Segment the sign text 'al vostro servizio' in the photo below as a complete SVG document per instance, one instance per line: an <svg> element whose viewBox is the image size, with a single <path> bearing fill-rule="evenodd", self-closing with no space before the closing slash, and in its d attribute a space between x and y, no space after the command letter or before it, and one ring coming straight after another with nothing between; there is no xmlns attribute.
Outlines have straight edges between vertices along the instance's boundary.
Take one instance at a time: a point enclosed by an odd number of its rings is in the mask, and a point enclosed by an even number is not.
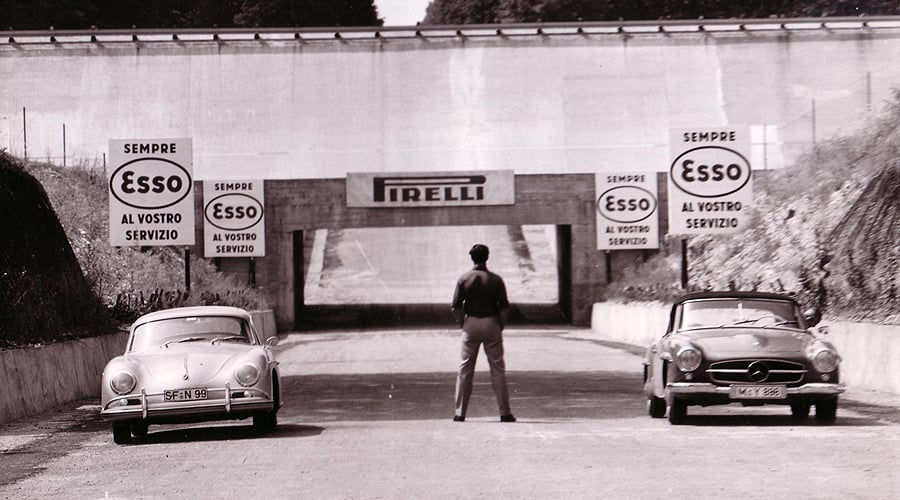
<svg viewBox="0 0 900 500"><path fill-rule="evenodd" d="M730 234L745 230L749 222L749 213L753 200L752 181L749 127L720 127L719 128L671 129L670 152L672 160L669 170L668 182L669 234Z"/></svg>
<svg viewBox="0 0 900 500"><path fill-rule="evenodd" d="M195 237L192 144L191 139L144 139L122 140L109 140L110 169L108 169L110 242L112 246L145 246L194 245Z"/></svg>

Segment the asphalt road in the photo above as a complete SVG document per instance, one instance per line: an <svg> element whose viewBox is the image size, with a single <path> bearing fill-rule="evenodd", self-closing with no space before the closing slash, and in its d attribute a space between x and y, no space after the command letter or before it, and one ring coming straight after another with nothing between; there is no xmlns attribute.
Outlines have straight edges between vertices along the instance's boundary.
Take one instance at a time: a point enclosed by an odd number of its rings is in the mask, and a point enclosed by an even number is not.
<svg viewBox="0 0 900 500"><path fill-rule="evenodd" d="M278 347L286 395L277 432L264 436L256 435L247 421L151 427L149 436L124 447L113 444L109 426L98 419L96 401L82 401L47 415L0 426L0 498L345 498L900 498L900 404L853 392L842 402L835 425L793 421L786 408L691 407L686 425L678 426L647 416L642 395L639 348L606 341L589 330L539 329L507 330L506 345L513 408L520 421L500 424L483 358L480 364L468 420L462 424L450 421L458 343L456 331L435 330L324 332L285 335Z"/></svg>

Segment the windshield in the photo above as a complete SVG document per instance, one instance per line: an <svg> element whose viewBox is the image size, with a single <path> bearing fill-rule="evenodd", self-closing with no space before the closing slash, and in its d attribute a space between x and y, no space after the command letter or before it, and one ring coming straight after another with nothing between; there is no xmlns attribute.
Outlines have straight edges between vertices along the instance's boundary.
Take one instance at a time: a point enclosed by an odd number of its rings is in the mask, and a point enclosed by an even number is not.
<svg viewBox="0 0 900 500"><path fill-rule="evenodd" d="M784 300L762 299L701 299L693 301L685 302L682 306L679 329L743 327L775 327L802 328L803 323L798 309L793 302Z"/></svg>
<svg viewBox="0 0 900 500"><path fill-rule="evenodd" d="M141 325L135 329L132 339L131 351L139 351L157 347L166 347L176 343L197 342L228 342L251 343L250 330L249 325L240 318L227 316L197 316L173 318L150 322Z"/></svg>

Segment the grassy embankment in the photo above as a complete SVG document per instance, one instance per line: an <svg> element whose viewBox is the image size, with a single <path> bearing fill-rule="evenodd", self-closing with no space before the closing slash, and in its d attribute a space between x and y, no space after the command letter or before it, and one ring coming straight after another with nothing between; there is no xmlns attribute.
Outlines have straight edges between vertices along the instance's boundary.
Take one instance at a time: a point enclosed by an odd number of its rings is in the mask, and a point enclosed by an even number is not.
<svg viewBox="0 0 900 500"><path fill-rule="evenodd" d="M191 257L191 293L184 290L184 249L171 247L131 248L112 248L108 236L108 193L103 169L74 167L64 169L57 166L22 162L0 151L0 219L3 229L0 233L0 348L17 346L106 333L150 310L178 305L221 304L254 309L266 307L262 293L217 272L207 259Z"/></svg>
<svg viewBox="0 0 900 500"><path fill-rule="evenodd" d="M882 113L856 134L822 142L794 164L754 184L755 203L751 230L732 236L699 236L689 238L689 285L695 289L778 291L796 294L806 306L817 306L831 317L886 322L900 322L900 291L896 282L900 271L900 92L896 92ZM642 266L628 269L610 291L610 299L666 300L681 292L680 279L681 266L680 237L668 237L665 249Z"/></svg>

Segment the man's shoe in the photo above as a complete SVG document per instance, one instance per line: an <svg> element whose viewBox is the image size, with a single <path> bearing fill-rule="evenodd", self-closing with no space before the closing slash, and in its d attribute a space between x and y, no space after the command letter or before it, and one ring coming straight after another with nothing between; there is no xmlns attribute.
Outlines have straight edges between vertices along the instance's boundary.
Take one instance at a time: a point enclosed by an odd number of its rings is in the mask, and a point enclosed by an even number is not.
<svg viewBox="0 0 900 500"><path fill-rule="evenodd" d="M465 420L465 416L459 416L457 415L453 417L453 421L456 422L464 422Z"/></svg>
<svg viewBox="0 0 900 500"><path fill-rule="evenodd" d="M516 422L517 419L511 414L506 414L508 415L503 415L500 417L500 421L503 422Z"/></svg>

